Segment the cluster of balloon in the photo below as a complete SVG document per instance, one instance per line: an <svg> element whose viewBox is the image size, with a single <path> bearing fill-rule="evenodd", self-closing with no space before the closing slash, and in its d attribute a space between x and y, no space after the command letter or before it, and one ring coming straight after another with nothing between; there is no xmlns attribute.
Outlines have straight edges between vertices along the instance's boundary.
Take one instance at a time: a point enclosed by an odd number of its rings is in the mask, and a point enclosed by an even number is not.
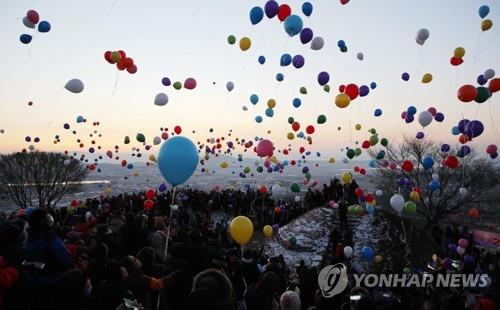
<svg viewBox="0 0 500 310"><path fill-rule="evenodd" d="M337 43L338 48L339 48L342 53L346 53L348 50L346 44L344 40L339 40Z"/></svg>
<svg viewBox="0 0 500 310"><path fill-rule="evenodd" d="M490 145L488 145L486 149L486 153L492 158L490 159L494 159L498 157L498 149L496 145L492 144Z"/></svg>
<svg viewBox="0 0 500 310"><path fill-rule="evenodd" d="M412 106L409 106L405 112L404 110L401 114L401 118L405 120L406 123L410 123L414 121L414 117L417 111L416 107Z"/></svg>
<svg viewBox="0 0 500 310"><path fill-rule="evenodd" d="M104 57L107 62L111 64L116 64L117 69L121 71L126 70L127 70L127 72L131 74L135 74L137 71L137 67L134 62L134 61L131 57L127 57L126 53L124 51L120 50L118 51L107 51L104 53Z"/></svg>
<svg viewBox="0 0 500 310"><path fill-rule="evenodd" d="M429 38L430 34L429 30L425 28L420 28L422 29L418 30L416 37L416 43L422 46L423 46L427 39Z"/></svg>
<svg viewBox="0 0 500 310"><path fill-rule="evenodd" d="M242 37L239 42L239 46L242 51L247 51L251 46L251 42L250 38L246 37ZM227 41L230 45L234 45L236 42L236 37L233 35L229 35L227 39Z"/></svg>
<svg viewBox="0 0 500 310"><path fill-rule="evenodd" d="M488 19L484 19L486 18L490 11L490 9L488 5L483 5L479 8L478 12L481 19L483 19L481 23L481 30L484 32L489 30L492 28L493 24L492 20Z"/></svg>
<svg viewBox="0 0 500 310"><path fill-rule="evenodd" d="M463 58L465 54L465 49L462 47L458 47L454 49L454 54L450 59L450 64L454 66L458 66L462 64L464 62L463 59Z"/></svg>
<svg viewBox="0 0 500 310"><path fill-rule="evenodd" d="M431 123L433 119L438 122L443 122L444 120L444 114L440 112L437 112L436 108L432 107L428 108L428 110L424 111L423 111L419 114L418 121L421 126L425 128L427 126ZM422 137L423 139L423 133L420 132L420 134L417 134L417 138L421 139ZM407 112L407 116L411 114L408 109Z"/></svg>
<svg viewBox="0 0 500 310"><path fill-rule="evenodd" d="M495 71L492 69L487 69L484 73L478 76L477 81L480 86L476 87L472 85L468 84L462 86L458 89L457 93L457 97L460 101L465 102L469 102L474 101L478 103L482 103L486 101L491 97L493 93L500 91L500 78L495 78ZM483 86L488 82L489 79L489 83L488 87Z"/></svg>
<svg viewBox="0 0 500 310"><path fill-rule="evenodd" d="M237 216L230 222L229 229L232 239L240 245L244 245L250 241L253 235L254 229L253 224L250 219L244 216Z"/></svg>
<svg viewBox="0 0 500 310"><path fill-rule="evenodd" d="M295 55L292 59L292 55L286 53L282 55L280 61L280 66L281 66L285 67L290 65L291 64L297 69L299 69L303 67L305 63L305 60L303 56L301 55Z"/></svg>
<svg viewBox="0 0 500 310"><path fill-rule="evenodd" d="M51 24L47 21L40 21L40 17L37 11L33 10L29 10L23 18L22 21L23 23L27 28L34 29L37 24L38 24L38 32L42 33L46 33L50 31L51 29ZM28 34L21 34L20 39L21 43L25 44L29 44L32 40L32 35Z"/></svg>

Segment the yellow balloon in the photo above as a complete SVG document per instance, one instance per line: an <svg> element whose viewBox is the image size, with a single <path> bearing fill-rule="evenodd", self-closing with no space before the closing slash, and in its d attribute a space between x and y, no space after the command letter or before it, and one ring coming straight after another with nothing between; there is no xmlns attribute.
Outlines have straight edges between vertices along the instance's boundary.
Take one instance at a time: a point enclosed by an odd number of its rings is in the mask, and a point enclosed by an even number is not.
<svg viewBox="0 0 500 310"><path fill-rule="evenodd" d="M376 204L376 199L374 199L369 203L371 206L375 206Z"/></svg>
<svg viewBox="0 0 500 310"><path fill-rule="evenodd" d="M359 129L360 131L362 127L361 124L356 124L355 127L355 129L359 131Z"/></svg>
<svg viewBox="0 0 500 310"><path fill-rule="evenodd" d="M119 52L115 51L113 51L112 53L111 51L110 58L113 63L118 63L121 59L121 54Z"/></svg>
<svg viewBox="0 0 500 310"><path fill-rule="evenodd" d="M433 78L432 74L428 73L426 73L422 78L422 83L429 83L431 82Z"/></svg>
<svg viewBox="0 0 500 310"><path fill-rule="evenodd" d="M222 162L220 165L220 167L224 169L228 167L228 163L226 162Z"/></svg>
<svg viewBox="0 0 500 310"><path fill-rule="evenodd" d="M335 102L336 106L340 108L344 108L348 106L350 103L350 98L345 94L341 94L343 93L336 95Z"/></svg>
<svg viewBox="0 0 500 310"><path fill-rule="evenodd" d="M374 260L376 264L377 263L378 264L382 262L382 256L380 255L376 255Z"/></svg>
<svg viewBox="0 0 500 310"><path fill-rule="evenodd" d="M134 172L133 175L135 177L139 176L139 173L138 172Z"/></svg>
<svg viewBox="0 0 500 310"><path fill-rule="evenodd" d="M493 22L489 19L487 19L482 21L481 26L482 31L487 31L492 28L493 24Z"/></svg>
<svg viewBox="0 0 500 310"><path fill-rule="evenodd" d="M273 99L269 99L267 103L268 107L272 109L276 106L276 101Z"/></svg>
<svg viewBox="0 0 500 310"><path fill-rule="evenodd" d="M271 162L276 163L277 161L276 155L275 157L274 155L270 158Z"/></svg>
<svg viewBox="0 0 500 310"><path fill-rule="evenodd" d="M335 158L331 157L329 160L329 163L335 163Z"/></svg>
<svg viewBox="0 0 500 310"><path fill-rule="evenodd" d="M244 37L240 39L239 45L241 50L244 51L248 50L251 46L251 41L248 37Z"/></svg>
<svg viewBox="0 0 500 310"><path fill-rule="evenodd" d="M454 51L454 57L459 58L463 58L465 54L465 49L462 47L457 47Z"/></svg>
<svg viewBox="0 0 500 310"><path fill-rule="evenodd" d="M343 172L341 176L342 181L346 184L350 183L352 179L352 177L351 173L347 172Z"/></svg>
<svg viewBox="0 0 500 310"><path fill-rule="evenodd" d="M153 162L156 162L156 158L155 155L151 154L149 157L149 160Z"/></svg>
<svg viewBox="0 0 500 310"><path fill-rule="evenodd" d="M410 191L409 197L412 201L417 202L421 201L420 200L420 194L416 191L412 191L411 193Z"/></svg>
<svg viewBox="0 0 500 310"><path fill-rule="evenodd" d="M295 136L294 135L292 132L290 132L287 134L287 138L290 140L293 140Z"/></svg>
<svg viewBox="0 0 500 310"><path fill-rule="evenodd" d="M239 244L243 245L249 242L253 235L253 229L254 231L253 225L249 218L242 216L237 216L231 221L230 226L230 234L233 240Z"/></svg>
<svg viewBox="0 0 500 310"><path fill-rule="evenodd" d="M269 225L265 225L263 228L263 232L266 237L271 237L273 233L273 230L271 226Z"/></svg>

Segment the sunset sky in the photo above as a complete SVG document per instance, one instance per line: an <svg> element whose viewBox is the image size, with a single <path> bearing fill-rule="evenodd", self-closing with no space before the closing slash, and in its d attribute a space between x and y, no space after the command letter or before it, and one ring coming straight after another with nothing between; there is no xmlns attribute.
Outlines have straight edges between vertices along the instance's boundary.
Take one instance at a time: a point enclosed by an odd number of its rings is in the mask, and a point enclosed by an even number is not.
<svg viewBox="0 0 500 310"><path fill-rule="evenodd" d="M310 17L305 17L300 10L303 1L287 1L293 12L302 17L304 24L325 40L325 48L315 52L296 37L288 37L278 19L265 19L254 27L249 21L249 12L253 6L264 6L265 1L233 0L133 1L99 0L76 1L68 0L36 1L2 0L0 6L0 128L6 132L0 135L0 153L27 148L24 136L41 137L37 148L45 150L78 150L77 138L88 140L92 121L98 121L104 150L123 144L123 137L144 133L149 140L160 134L159 127L182 126L184 134L195 141L227 134L231 128L235 137L267 137L282 149L289 143L286 136L291 129L286 119L292 115L304 128L312 123L316 128L310 150L321 152L323 158L341 155L340 149L368 139L367 129L374 127L384 138L400 138L403 133L413 135L422 128L417 121L407 125L399 116L411 104L421 111L433 106L447 117L443 123L432 122L424 131L429 137L451 144L459 142L450 130L462 117L481 120L485 126L485 132L471 144L483 152L486 145L499 142L500 93L496 93L485 103L462 103L456 98L457 89L464 84L476 84L476 77L491 67L500 75L500 2L491 0L403 0L351 0L345 7L337 1L311 1L315 9ZM370 85L373 81L379 86L366 97L355 99L346 109L340 109L333 104L340 84ZM103 55L106 50L121 50L134 59L139 71L131 75L106 62ZM52 30L45 34L23 26L22 19L28 9L38 10L41 19L51 22ZM160 84L163 77L182 82L189 77L196 78L198 86L193 90L178 90ZM284 53L305 56L304 68L280 67L280 56ZM483 4L489 5L493 29L481 32L478 8ZM226 38L233 33L238 39L246 35L253 41L250 50L242 52L237 45L229 45ZM74 77L85 82L85 90L78 95L63 89L64 84ZM449 60L457 46L465 47L464 63L458 67L451 66ZM327 94L316 82L320 71L329 71L331 91ZM414 41L419 28L428 28L431 36L422 47ZM168 105L160 107L153 104L155 94L165 92L170 98ZM268 98L276 99L277 104L273 119L264 115ZM35 34L30 45L24 45L18 40L22 33ZM431 84L421 84L421 77L427 72L435 76ZM341 53L336 44L341 39L347 43L348 53ZM327 123L319 126L315 120L321 113L327 116ZM298 109L291 106L294 97L302 98L302 106ZM255 107L248 99L255 92L261 99ZM84 125L74 123L80 114L91 122ZM67 123L79 132L75 136L62 128ZM228 92L225 86L229 80L235 83L234 91ZM295 139L291 143L294 149L307 143ZM410 82L401 81L402 72L409 72ZM261 54L268 59L263 66L256 61ZM284 73L284 82L275 81L276 73ZM384 110L381 117L373 117L376 107ZM55 134L61 135L61 144L52 144ZM262 115L265 120L258 125L253 118ZM355 59L358 52L365 54L363 62ZM301 86L307 87L308 95L298 93ZM363 128L359 132L353 128L358 122ZM241 110L245 104L249 111Z"/></svg>

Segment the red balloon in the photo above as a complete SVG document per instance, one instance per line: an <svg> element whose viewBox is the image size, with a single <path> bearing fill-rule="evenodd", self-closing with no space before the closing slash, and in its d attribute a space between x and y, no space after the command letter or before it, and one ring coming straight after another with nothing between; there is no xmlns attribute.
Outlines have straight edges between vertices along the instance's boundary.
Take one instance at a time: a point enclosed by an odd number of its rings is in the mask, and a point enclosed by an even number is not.
<svg viewBox="0 0 500 310"><path fill-rule="evenodd" d="M256 152L259 157L265 157L272 156L273 154L274 147L272 142L270 140L264 139L258 143L258 144L256 148Z"/></svg>
<svg viewBox="0 0 500 310"><path fill-rule="evenodd" d="M495 78L491 80L490 79L489 85L489 89L491 93L492 93L496 92L500 90L500 78Z"/></svg>
<svg viewBox="0 0 500 310"><path fill-rule="evenodd" d="M467 135L463 134L459 136L459 141L461 144L465 144L469 141L469 137Z"/></svg>
<svg viewBox="0 0 500 310"><path fill-rule="evenodd" d="M78 206L79 202L78 200L72 200L71 202L71 206L74 207Z"/></svg>
<svg viewBox="0 0 500 310"><path fill-rule="evenodd" d="M117 69L121 71L125 70L126 68L126 67L123 60L122 60L117 63L116 64Z"/></svg>
<svg viewBox="0 0 500 310"><path fill-rule="evenodd" d="M374 197L372 193L368 193L365 197L365 200L370 203L374 200Z"/></svg>
<svg viewBox="0 0 500 310"><path fill-rule="evenodd" d="M315 128L311 125L310 125L306 127L306 133L309 134L313 134L315 130Z"/></svg>
<svg viewBox="0 0 500 310"><path fill-rule="evenodd" d="M353 84L348 84L345 89L345 94L352 100L353 100L358 97L359 93L359 89L357 85Z"/></svg>
<svg viewBox="0 0 500 310"><path fill-rule="evenodd" d="M473 208L468 211L468 216L472 218L477 218L479 215L479 211L475 208Z"/></svg>
<svg viewBox="0 0 500 310"><path fill-rule="evenodd" d="M347 4L350 0L340 0L340 3L343 5Z"/></svg>
<svg viewBox="0 0 500 310"><path fill-rule="evenodd" d="M294 166L296 165L296 161L295 160L291 160L290 163L293 167Z"/></svg>
<svg viewBox="0 0 500 310"><path fill-rule="evenodd" d="M300 124L298 122L294 122L292 125L292 129L295 131L298 131L300 128Z"/></svg>
<svg viewBox="0 0 500 310"><path fill-rule="evenodd" d="M421 189L419 187L415 186L413 188L412 186L412 191L414 191L418 193L419 195L423 194L421 192Z"/></svg>
<svg viewBox="0 0 500 310"><path fill-rule="evenodd" d="M402 164L401 166L403 170L407 172L411 172L413 170L414 166L412 162L408 160L405 160Z"/></svg>
<svg viewBox="0 0 500 310"><path fill-rule="evenodd" d="M267 188L264 186L262 186L259 188L259 192L262 194L266 194L267 192Z"/></svg>
<svg viewBox="0 0 500 310"><path fill-rule="evenodd" d="M177 125L177 126L174 127L174 131L176 134L180 134L182 132L182 128L181 127Z"/></svg>
<svg viewBox="0 0 500 310"><path fill-rule="evenodd" d="M458 168L459 162L456 156L451 155L447 157L446 156L445 162L446 166L452 169Z"/></svg>
<svg viewBox="0 0 500 310"><path fill-rule="evenodd" d="M127 161L126 160L122 160L121 165L121 166L125 167L127 165Z"/></svg>
<svg viewBox="0 0 500 310"><path fill-rule="evenodd" d="M112 64L113 64L113 62L110 57L111 53L110 51L106 51L104 55L105 60L109 63Z"/></svg>
<svg viewBox="0 0 500 310"><path fill-rule="evenodd" d="M467 84L462 86L458 89L457 96L460 101L465 102L469 102L473 101L476 97L477 96L477 92L476 88L472 85Z"/></svg>
<svg viewBox="0 0 500 310"><path fill-rule="evenodd" d="M275 207L274 211L277 215L278 214L281 212L281 208L277 207Z"/></svg>
<svg viewBox="0 0 500 310"><path fill-rule="evenodd" d="M154 190L152 189L150 189L146 191L146 198L149 199L154 199L156 194Z"/></svg>
<svg viewBox="0 0 500 310"><path fill-rule="evenodd" d="M491 155L492 154L497 153L497 146L493 144L490 145L489 144L486 150L487 154Z"/></svg>
<svg viewBox="0 0 500 310"><path fill-rule="evenodd" d="M366 174L366 170L363 168L361 168L360 171L361 174L364 175Z"/></svg>
<svg viewBox="0 0 500 310"><path fill-rule="evenodd" d="M354 169L355 172L359 172L360 170L361 169L357 166L355 166Z"/></svg>
<svg viewBox="0 0 500 310"><path fill-rule="evenodd" d="M193 78L187 78L184 82L184 88L191 90L195 88L197 84L195 79Z"/></svg>
<svg viewBox="0 0 500 310"><path fill-rule="evenodd" d="M278 17L280 21L284 21L287 17L291 15L291 8L287 4L283 4L279 6L278 13Z"/></svg>
<svg viewBox="0 0 500 310"><path fill-rule="evenodd" d="M432 107L429 107L427 111L431 113L433 117L435 116L437 112L436 108Z"/></svg>
<svg viewBox="0 0 500 310"><path fill-rule="evenodd" d="M120 50L118 52L120 55L121 56L120 59L125 59L126 57L126 53L124 51Z"/></svg>
<svg viewBox="0 0 500 310"><path fill-rule="evenodd" d="M153 209L154 203L152 200L148 199L144 201L144 209L149 210Z"/></svg>
<svg viewBox="0 0 500 310"><path fill-rule="evenodd" d="M299 151L301 154L304 153L305 149L304 147L300 147Z"/></svg>
<svg viewBox="0 0 500 310"><path fill-rule="evenodd" d="M342 84L340 85L339 86L339 92L344 93L346 87L344 87L346 86Z"/></svg>
<svg viewBox="0 0 500 310"><path fill-rule="evenodd" d="M127 68L127 72L131 74L135 74L137 71L137 67L135 64Z"/></svg>
<svg viewBox="0 0 500 310"><path fill-rule="evenodd" d="M127 57L122 60L123 62L123 66L124 64L125 68L128 68L134 65L134 62L132 58Z"/></svg>
<svg viewBox="0 0 500 310"><path fill-rule="evenodd" d="M462 58L452 57L450 60L450 64L454 66L457 66L463 63L464 62Z"/></svg>
<svg viewBox="0 0 500 310"><path fill-rule="evenodd" d="M362 148L367 149L371 146L370 142L368 140L364 140L366 141L363 141L362 146Z"/></svg>
<svg viewBox="0 0 500 310"><path fill-rule="evenodd" d="M39 14L34 10L29 10L26 15L27 19L33 24L37 24L39 21Z"/></svg>
<svg viewBox="0 0 500 310"><path fill-rule="evenodd" d="M355 194L358 198L359 197L363 194L363 189L362 189L358 187L357 189L356 187Z"/></svg>

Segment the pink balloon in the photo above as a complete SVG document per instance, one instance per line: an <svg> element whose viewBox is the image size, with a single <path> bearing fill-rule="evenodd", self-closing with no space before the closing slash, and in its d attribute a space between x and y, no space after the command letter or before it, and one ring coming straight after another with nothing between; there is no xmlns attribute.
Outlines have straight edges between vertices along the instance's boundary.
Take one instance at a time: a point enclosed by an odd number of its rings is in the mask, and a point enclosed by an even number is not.
<svg viewBox="0 0 500 310"><path fill-rule="evenodd" d="M39 14L34 10L29 10L26 15L27 18L31 23L36 24L38 23L40 18L39 19Z"/></svg>
<svg viewBox="0 0 500 310"><path fill-rule="evenodd" d="M195 88L197 84L195 79L193 78L187 78L184 83L184 88L191 90Z"/></svg>
<svg viewBox="0 0 500 310"><path fill-rule="evenodd" d="M460 247L465 249L465 247L466 249L468 245L468 241L467 240L462 238L463 239L459 239L458 242L458 243Z"/></svg>
<svg viewBox="0 0 500 310"><path fill-rule="evenodd" d="M272 156L273 154L274 147L272 142L266 139L262 139L258 144L256 148L257 155L260 157L265 157Z"/></svg>
<svg viewBox="0 0 500 310"><path fill-rule="evenodd" d="M391 170L395 170L397 168L397 164L395 162L391 162L389 165L389 167Z"/></svg>

